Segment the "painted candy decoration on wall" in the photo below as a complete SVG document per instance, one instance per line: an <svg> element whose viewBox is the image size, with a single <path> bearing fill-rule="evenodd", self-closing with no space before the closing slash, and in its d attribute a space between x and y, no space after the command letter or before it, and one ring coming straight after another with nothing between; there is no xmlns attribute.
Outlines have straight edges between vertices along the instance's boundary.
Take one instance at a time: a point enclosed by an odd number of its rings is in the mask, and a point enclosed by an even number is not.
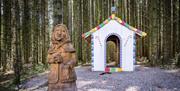
<svg viewBox="0 0 180 91"><path fill-rule="evenodd" d="M93 33L101 28L109 22L109 21L114 20L115 20L120 24L128 28L133 31L140 36L144 37L144 36L148 35L144 32L142 32L142 31L131 26L127 23L119 18L114 15L116 14L112 14L111 16L102 23L96 27L89 31L83 34L82 35L83 38L87 38L88 37Z"/></svg>

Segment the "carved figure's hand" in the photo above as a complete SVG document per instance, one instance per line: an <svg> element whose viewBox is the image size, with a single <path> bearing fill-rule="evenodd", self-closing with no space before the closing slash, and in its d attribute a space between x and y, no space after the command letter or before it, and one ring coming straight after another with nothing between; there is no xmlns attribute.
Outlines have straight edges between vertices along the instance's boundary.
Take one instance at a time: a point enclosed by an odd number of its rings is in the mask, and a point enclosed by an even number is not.
<svg viewBox="0 0 180 91"><path fill-rule="evenodd" d="M48 62L48 63L52 64L50 63L61 63L63 60L60 54L59 53L55 53L50 56L52 57L49 57Z"/></svg>

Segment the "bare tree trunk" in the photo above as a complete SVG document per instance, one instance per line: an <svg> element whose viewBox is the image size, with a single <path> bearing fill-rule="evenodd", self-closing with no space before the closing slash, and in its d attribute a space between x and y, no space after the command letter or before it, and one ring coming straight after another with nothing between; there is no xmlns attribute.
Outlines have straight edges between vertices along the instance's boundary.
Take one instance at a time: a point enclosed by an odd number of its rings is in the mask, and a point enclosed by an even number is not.
<svg viewBox="0 0 180 91"><path fill-rule="evenodd" d="M82 57L82 39L80 35L82 34L83 24L83 0L80 0L79 2L80 4L79 11L80 9L79 18L80 29L78 37L79 35L78 39L79 37L78 41L79 40L78 52L79 50L78 54L79 52L78 60L81 62L83 62Z"/></svg>
<svg viewBox="0 0 180 91"><path fill-rule="evenodd" d="M42 34L42 46L41 44L42 48L42 63L45 64L47 63L47 58L46 60L47 52L48 48L47 50L49 44L47 43L50 43L46 40L48 40L48 19L47 21L48 17L48 12L47 14L48 10L47 11L48 6L47 8L48 1L44 0L41 0L41 5L42 3L41 8L42 17L41 15L42 20L42 24L41 28Z"/></svg>
<svg viewBox="0 0 180 91"><path fill-rule="evenodd" d="M79 49L79 41L82 40L78 38L81 38L79 31L81 31L80 26L80 15L79 17L81 9L80 8L80 0L76 0L78 1L74 1L73 4L73 13L74 11L73 20L73 28L74 32L73 30L74 36L74 45L76 49L78 63L81 63L81 60L79 60L79 55L80 53L78 47Z"/></svg>
<svg viewBox="0 0 180 91"><path fill-rule="evenodd" d="M171 35L170 37L171 33L170 26L171 28L170 24L171 26L170 22L166 22L169 21L169 18L166 18L171 16L171 11L170 13L171 4L170 6L171 1L169 0L165 0L167 1L164 1L165 8L164 6L165 13L164 11L165 18L164 16L165 20L164 23L165 27L164 25L166 31L164 33L164 38L163 36L164 40L164 43L163 41L164 44L163 43L164 46L164 55L163 53L164 57L163 55L163 60L165 64L169 64L170 62L169 58L170 60L172 57L170 51L171 53Z"/></svg>
<svg viewBox="0 0 180 91"><path fill-rule="evenodd" d="M21 77L21 73L20 75L22 68L21 53L20 48L21 50L20 45L20 11L19 13L20 9L19 4L19 0L15 0L13 1L12 14L12 18L13 16L12 20L12 24L13 38L13 64L15 76L15 80L14 81L16 82L14 82L17 86L19 90L20 79Z"/></svg>
<svg viewBox="0 0 180 91"><path fill-rule="evenodd" d="M33 9L32 16L32 29L33 27L32 32L32 36L33 34L32 39L33 43L32 44L32 49L33 55L32 56L33 62L33 66L35 66L35 64L38 64L38 56L39 56L38 52L38 48L39 44L38 46L39 34L39 25L38 27L39 21L39 12L38 8L39 10L38 6L38 2L39 1L35 0L33 2L33 7L32 11Z"/></svg>
<svg viewBox="0 0 180 91"><path fill-rule="evenodd" d="M69 0L68 3L68 20L67 18L68 22L67 25L68 23L67 27L68 26L69 33L71 37L72 40L72 18L71 20L72 16L72 6L71 8L72 4L72 0Z"/></svg>
<svg viewBox="0 0 180 91"><path fill-rule="evenodd" d="M2 66L2 55L3 57L2 53L3 51L2 46L3 42L2 44L3 41L2 38L3 40L3 29L2 31L3 27L2 28L3 24L2 23L3 23L1 17L2 19L2 12L1 14L2 10L2 0L0 0L0 10L1 8L0 17L0 25L1 23L0 27L0 52L1 50L0 55L0 69ZM1 69L0 71L1 73Z"/></svg>
<svg viewBox="0 0 180 91"><path fill-rule="evenodd" d="M63 8L64 10L63 5L63 1L65 0L53 0L53 25L54 25L58 24L63 23Z"/></svg>
<svg viewBox="0 0 180 91"><path fill-rule="evenodd" d="M3 25L4 23L3 32L3 36L4 34L3 39L3 52L2 56L3 54L2 58L3 62L2 60L3 69L3 73L4 72L9 69L7 69L7 64L8 60L10 63L11 56L10 52L11 54L11 39L12 35L11 26L11 2L6 0L3 0L3 7L4 5L3 10Z"/></svg>
<svg viewBox="0 0 180 91"><path fill-rule="evenodd" d="M24 8L23 12L22 25L22 35L23 33L22 39L23 49L24 51L23 52L24 62L27 63L29 62L30 53L31 45L30 47L31 43L31 25L30 10L30 5L28 0L24 0L23 4L24 2L24 6L23 10Z"/></svg>

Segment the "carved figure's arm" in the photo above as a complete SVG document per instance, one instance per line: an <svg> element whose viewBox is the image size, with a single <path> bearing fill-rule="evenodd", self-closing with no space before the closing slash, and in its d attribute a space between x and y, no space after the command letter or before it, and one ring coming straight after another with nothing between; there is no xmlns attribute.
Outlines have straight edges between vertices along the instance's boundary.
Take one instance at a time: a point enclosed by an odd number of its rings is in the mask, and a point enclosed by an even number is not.
<svg viewBox="0 0 180 91"><path fill-rule="evenodd" d="M71 57L69 61L63 65L69 68L73 68L76 64L76 57L75 53L71 53Z"/></svg>

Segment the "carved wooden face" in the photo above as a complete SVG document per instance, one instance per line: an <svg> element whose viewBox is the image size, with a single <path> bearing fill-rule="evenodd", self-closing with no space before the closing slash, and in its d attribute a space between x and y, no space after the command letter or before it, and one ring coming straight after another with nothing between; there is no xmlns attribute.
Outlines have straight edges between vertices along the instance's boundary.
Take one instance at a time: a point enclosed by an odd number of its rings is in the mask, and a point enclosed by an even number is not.
<svg viewBox="0 0 180 91"><path fill-rule="evenodd" d="M56 41L60 42L65 40L68 39L69 39L68 31L65 25L59 25L55 26L55 27L53 31L52 37L52 41Z"/></svg>

